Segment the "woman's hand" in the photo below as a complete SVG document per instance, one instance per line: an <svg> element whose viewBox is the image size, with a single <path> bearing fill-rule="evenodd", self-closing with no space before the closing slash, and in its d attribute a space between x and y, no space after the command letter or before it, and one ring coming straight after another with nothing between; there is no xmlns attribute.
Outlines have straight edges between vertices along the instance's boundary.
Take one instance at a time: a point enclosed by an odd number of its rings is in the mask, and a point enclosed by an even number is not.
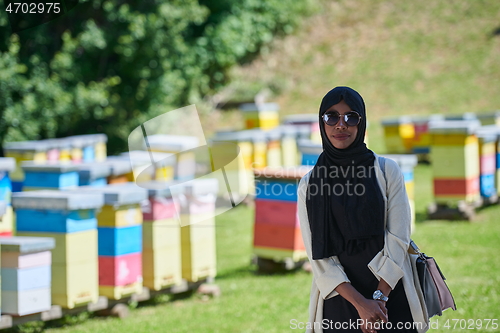
<svg viewBox="0 0 500 333"><path fill-rule="evenodd" d="M382 327L378 322L388 322L387 309L385 306L385 302L378 300L364 299L364 301L358 302L355 307L358 312L359 316L362 321L362 325L361 330L365 333L376 333L376 328Z"/></svg>
<svg viewBox="0 0 500 333"><path fill-rule="evenodd" d="M362 295L349 283L342 283L335 289L339 294L353 305L357 310L361 320L364 320L361 329L363 333L376 333L375 328L381 327L377 320L387 322L388 320L387 313L387 309L384 301L368 299Z"/></svg>

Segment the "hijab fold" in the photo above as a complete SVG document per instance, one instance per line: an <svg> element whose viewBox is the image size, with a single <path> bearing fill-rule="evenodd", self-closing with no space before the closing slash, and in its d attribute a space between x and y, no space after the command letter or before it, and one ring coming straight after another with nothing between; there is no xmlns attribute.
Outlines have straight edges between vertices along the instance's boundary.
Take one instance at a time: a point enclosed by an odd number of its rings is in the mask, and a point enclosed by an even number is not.
<svg viewBox="0 0 500 333"><path fill-rule="evenodd" d="M364 139L366 128L366 113L364 101L356 91L348 87L336 87L326 94L321 103L319 113L319 122L322 141L323 151L312 171L307 189L306 204L312 238L312 259L323 259L346 252L349 256L364 250L364 243L372 237L384 235L384 201L376 177L374 167L375 155L365 146ZM352 110L358 112L362 118L358 126L358 130L355 140L349 147L342 149L335 148L327 137L322 116L329 108L343 100Z"/></svg>

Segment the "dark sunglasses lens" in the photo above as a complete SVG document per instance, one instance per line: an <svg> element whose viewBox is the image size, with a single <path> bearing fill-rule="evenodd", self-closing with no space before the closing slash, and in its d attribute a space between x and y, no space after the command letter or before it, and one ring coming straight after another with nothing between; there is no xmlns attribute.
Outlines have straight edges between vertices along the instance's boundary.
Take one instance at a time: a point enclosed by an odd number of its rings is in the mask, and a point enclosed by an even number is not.
<svg viewBox="0 0 500 333"><path fill-rule="evenodd" d="M360 121L360 115L354 112L349 112L351 113L347 113L346 116L347 117L346 124L349 126L354 126L358 125Z"/></svg>
<svg viewBox="0 0 500 333"><path fill-rule="evenodd" d="M324 116L324 120L327 125L332 126L336 125L338 123L339 119L339 114L335 113L326 113Z"/></svg>

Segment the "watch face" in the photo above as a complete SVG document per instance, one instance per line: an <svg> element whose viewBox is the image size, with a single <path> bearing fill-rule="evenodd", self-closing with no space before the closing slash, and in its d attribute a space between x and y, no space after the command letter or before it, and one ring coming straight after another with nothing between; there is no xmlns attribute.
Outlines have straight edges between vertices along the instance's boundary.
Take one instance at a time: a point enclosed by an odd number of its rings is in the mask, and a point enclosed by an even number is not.
<svg viewBox="0 0 500 333"><path fill-rule="evenodd" d="M378 299L383 295L381 291L380 290L376 290L373 295L373 299Z"/></svg>

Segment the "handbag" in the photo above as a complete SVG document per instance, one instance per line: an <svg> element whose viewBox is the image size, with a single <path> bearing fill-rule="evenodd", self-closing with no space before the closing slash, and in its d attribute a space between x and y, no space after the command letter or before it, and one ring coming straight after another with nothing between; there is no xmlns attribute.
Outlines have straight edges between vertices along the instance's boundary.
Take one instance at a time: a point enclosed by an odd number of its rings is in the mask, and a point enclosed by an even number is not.
<svg viewBox="0 0 500 333"><path fill-rule="evenodd" d="M435 260L433 257L429 257L420 251L417 245L411 240L410 242L409 253L416 254L416 260L415 265L418 278L418 282L421 288L424 298L429 318L437 315L441 316L443 311L449 308L456 310L456 306L452 295L445 282L445 278Z"/></svg>

